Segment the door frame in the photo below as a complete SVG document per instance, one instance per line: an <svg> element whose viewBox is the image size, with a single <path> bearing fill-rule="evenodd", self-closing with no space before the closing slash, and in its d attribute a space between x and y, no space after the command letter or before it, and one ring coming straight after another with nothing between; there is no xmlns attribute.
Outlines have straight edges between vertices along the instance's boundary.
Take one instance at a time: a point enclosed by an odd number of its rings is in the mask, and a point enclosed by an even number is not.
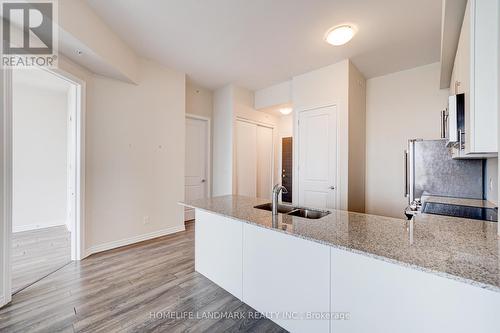
<svg viewBox="0 0 500 333"><path fill-rule="evenodd" d="M74 172L71 176L75 177L75 195L74 200L70 203L74 213L74 217L72 222L71 243L71 260L82 260L85 256L85 176L85 136L86 92L86 82L75 76L59 68L52 69L44 68L40 69L52 74L63 80L64 80L75 86L75 110L74 119L75 123L74 127L75 139L73 150L75 148Z"/></svg>
<svg viewBox="0 0 500 333"><path fill-rule="evenodd" d="M277 132L276 130L277 126L272 124L267 123L253 120L240 116L236 116L234 122L234 128L236 132L236 121L240 121L271 129L272 131L272 147L271 170L271 187L270 191L272 191L272 187L274 186L275 182L275 175L276 169L275 171L276 165L275 161L276 155L275 157L276 151L276 138ZM234 144L233 151L233 165L236 165L236 152L237 148ZM233 189L237 192L237 181L234 181ZM234 177L239 177L235 172Z"/></svg>
<svg viewBox="0 0 500 333"><path fill-rule="evenodd" d="M341 191L343 182L341 181L340 158L340 142L341 138L340 135L341 127L339 113L339 103L332 103L334 104L323 105L311 108L298 110L294 112L293 145L293 172L294 172L292 185L294 194L292 200L293 205L298 205L299 203L300 190L299 182L300 142L300 134L299 125L300 113L305 112L312 111L329 107L336 107L336 140L337 144L336 153L336 191L335 200L336 210L340 210L342 191Z"/></svg>
<svg viewBox="0 0 500 333"><path fill-rule="evenodd" d="M186 113L185 116L186 119L191 119L198 120L206 122L207 132L206 149L207 153L206 160L206 177L207 181L206 190L206 195L209 199L212 195L212 191L211 187L212 183L211 176L211 163L212 159L211 152L211 118L188 113Z"/></svg>
<svg viewBox="0 0 500 333"><path fill-rule="evenodd" d="M2 214L2 219L0 220L2 232L1 234L2 238L2 265L0 273L2 276L2 282L0 293L0 308L12 300L11 279L11 259L12 207L12 71L9 67L1 69L2 79L2 91L1 93L3 98L2 111L0 122L2 126L3 135L0 139L2 157L1 164L2 175L0 175L2 199L0 206L0 211Z"/></svg>
<svg viewBox="0 0 500 333"><path fill-rule="evenodd" d="M12 70L4 67L1 72L3 84L2 90L3 100L3 111L1 115L4 135L0 140L3 162L3 188L1 189L3 196L2 208L3 218L0 226L3 230L1 242L2 241L3 266L0 272L3 282L0 297L0 307L10 302L12 298L11 278L12 280L11 267L12 221L12 193L13 158L12 151L13 139L12 132L13 128L12 81ZM61 69L37 68L55 75L75 85L76 91L75 130L76 134L75 143L76 147L75 178L76 185L75 192L73 231L71 237L71 260L82 260L85 256L85 214L85 125L86 103L86 82L75 76Z"/></svg>
<svg viewBox="0 0 500 333"><path fill-rule="evenodd" d="M294 168L294 143L295 139L293 135L293 129L291 135L282 136L284 135L279 135L278 138L279 151L278 162L278 168L279 184L283 186L283 139L286 138L291 138L292 140L292 195L292 203L289 204L293 204L294 197L293 193L294 185L294 174L293 176ZM279 198L280 202L284 202L282 200L282 191L280 191ZM293 118L292 120L292 125L293 123Z"/></svg>

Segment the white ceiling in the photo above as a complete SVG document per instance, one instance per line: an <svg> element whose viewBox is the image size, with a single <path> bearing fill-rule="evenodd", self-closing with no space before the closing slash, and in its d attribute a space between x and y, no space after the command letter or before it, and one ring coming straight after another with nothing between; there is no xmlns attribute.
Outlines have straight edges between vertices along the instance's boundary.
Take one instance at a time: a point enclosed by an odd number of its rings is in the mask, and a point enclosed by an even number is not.
<svg viewBox="0 0 500 333"><path fill-rule="evenodd" d="M217 88L229 83L234 83L250 89L259 89L289 79L294 76L350 57L353 62L367 78L373 77L438 61L440 56L441 0L209 0L86 0L96 11L125 42L135 49L138 54L187 73L192 79L209 88ZM330 46L323 41L324 33L331 27L343 23L355 23L359 31L350 43L340 47Z"/></svg>

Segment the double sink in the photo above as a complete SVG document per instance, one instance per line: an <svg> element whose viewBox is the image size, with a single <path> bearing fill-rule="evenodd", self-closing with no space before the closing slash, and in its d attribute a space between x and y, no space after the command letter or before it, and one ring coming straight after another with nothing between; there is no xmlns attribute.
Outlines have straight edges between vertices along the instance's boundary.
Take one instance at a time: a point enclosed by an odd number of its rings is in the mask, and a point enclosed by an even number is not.
<svg viewBox="0 0 500 333"><path fill-rule="evenodd" d="M287 205L278 204L278 213L287 214L285 215L294 216L310 219L318 219L328 215L331 212L327 211L316 210L312 209L295 207ZM268 203L254 206L254 208L263 210L272 211L272 203Z"/></svg>

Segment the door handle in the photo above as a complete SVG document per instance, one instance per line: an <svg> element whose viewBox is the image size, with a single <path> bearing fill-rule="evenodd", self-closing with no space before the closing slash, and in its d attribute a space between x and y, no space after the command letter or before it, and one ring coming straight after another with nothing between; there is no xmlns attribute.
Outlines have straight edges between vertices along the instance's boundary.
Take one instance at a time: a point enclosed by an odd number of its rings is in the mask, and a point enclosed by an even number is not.
<svg viewBox="0 0 500 333"><path fill-rule="evenodd" d="M404 168L405 172L404 179L404 197L409 197L409 171L408 156L409 152L410 151L406 150L404 152Z"/></svg>
<svg viewBox="0 0 500 333"><path fill-rule="evenodd" d="M441 113L441 138L444 139L448 137L448 127L447 125L448 121L448 117L447 112L446 110L442 110Z"/></svg>
<svg viewBox="0 0 500 333"><path fill-rule="evenodd" d="M337 188L334 186L330 186L329 188L330 190L334 190Z"/></svg>
<svg viewBox="0 0 500 333"><path fill-rule="evenodd" d="M201 182L204 183L207 181L204 179L202 179Z"/></svg>

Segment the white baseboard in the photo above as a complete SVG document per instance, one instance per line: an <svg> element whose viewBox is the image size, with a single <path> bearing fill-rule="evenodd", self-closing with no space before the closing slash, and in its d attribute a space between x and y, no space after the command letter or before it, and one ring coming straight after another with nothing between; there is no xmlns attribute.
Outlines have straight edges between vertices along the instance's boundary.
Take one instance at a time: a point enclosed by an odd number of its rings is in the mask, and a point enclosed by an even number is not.
<svg viewBox="0 0 500 333"><path fill-rule="evenodd" d="M176 226L137 236L125 239L110 242L93 246L92 246L85 251L85 258L93 254L109 250L128 245L144 241L171 234L183 231L185 231L185 227L183 223L182 225Z"/></svg>
<svg viewBox="0 0 500 333"><path fill-rule="evenodd" d="M14 233L28 231L41 229L59 226L66 226L66 221L54 221L56 222L44 223L37 224L23 225L18 226L14 225L12 227L12 232Z"/></svg>

